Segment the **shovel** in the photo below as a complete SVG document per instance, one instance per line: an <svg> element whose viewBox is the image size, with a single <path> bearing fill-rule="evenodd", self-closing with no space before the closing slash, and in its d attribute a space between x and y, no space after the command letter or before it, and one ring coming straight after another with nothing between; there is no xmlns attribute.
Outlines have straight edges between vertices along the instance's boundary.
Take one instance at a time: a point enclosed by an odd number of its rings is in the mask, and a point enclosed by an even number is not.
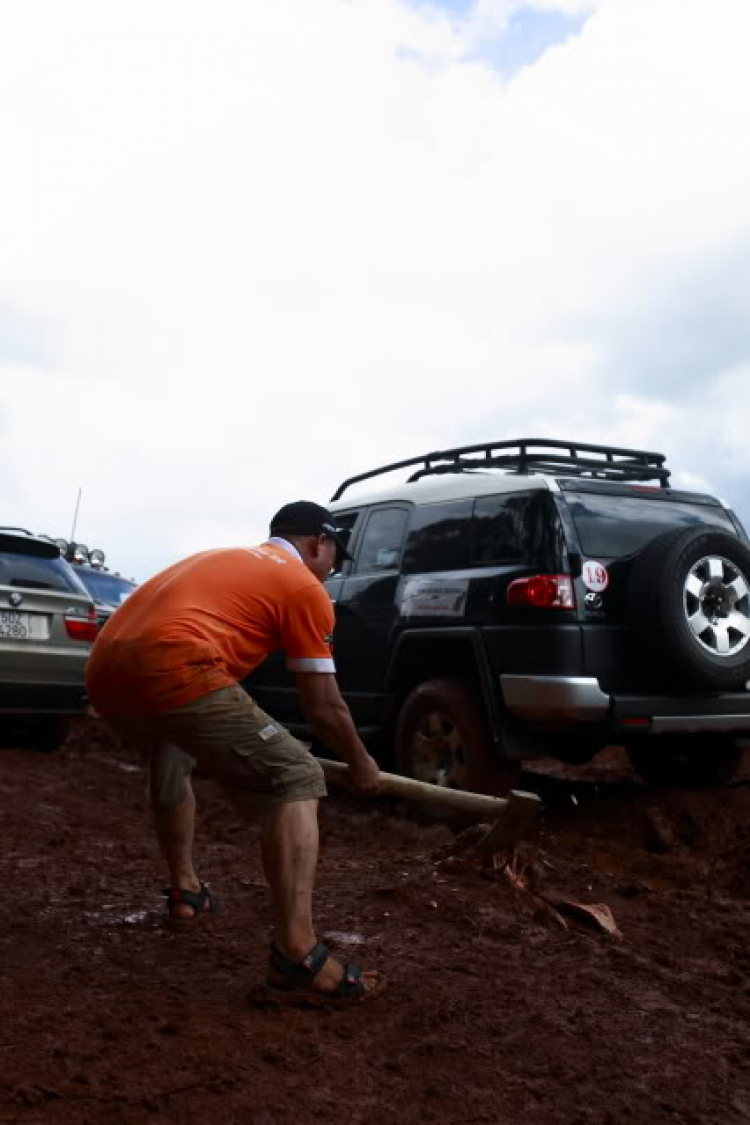
<svg viewBox="0 0 750 1125"><path fill-rule="evenodd" d="M513 790L504 798L444 787L380 771L380 794L412 802L421 803L481 820L493 821L493 826L481 842L480 850L494 851L510 845L533 830L543 806L539 796L523 790ZM342 762L318 758L327 781L333 784L345 785L349 766Z"/></svg>

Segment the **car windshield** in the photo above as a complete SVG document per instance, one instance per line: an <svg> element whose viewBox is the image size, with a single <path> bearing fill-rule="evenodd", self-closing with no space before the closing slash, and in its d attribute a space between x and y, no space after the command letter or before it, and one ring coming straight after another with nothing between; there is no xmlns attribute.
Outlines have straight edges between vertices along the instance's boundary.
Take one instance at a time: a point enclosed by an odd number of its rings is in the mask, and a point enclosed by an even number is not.
<svg viewBox="0 0 750 1125"><path fill-rule="evenodd" d="M40 557L13 551L0 551L0 585L10 587L29 589L46 589L79 594L84 593L70 567L61 559Z"/></svg>
<svg viewBox="0 0 750 1125"><path fill-rule="evenodd" d="M736 536L736 531L726 511L718 505L672 501L646 495L633 496L570 492L565 495L573 517L584 554L593 557L621 558L637 552L660 533L674 528L711 525Z"/></svg>
<svg viewBox="0 0 750 1125"><path fill-rule="evenodd" d="M77 572L92 596L97 603L118 606L132 593L136 586L128 580L107 572L91 569L79 568Z"/></svg>

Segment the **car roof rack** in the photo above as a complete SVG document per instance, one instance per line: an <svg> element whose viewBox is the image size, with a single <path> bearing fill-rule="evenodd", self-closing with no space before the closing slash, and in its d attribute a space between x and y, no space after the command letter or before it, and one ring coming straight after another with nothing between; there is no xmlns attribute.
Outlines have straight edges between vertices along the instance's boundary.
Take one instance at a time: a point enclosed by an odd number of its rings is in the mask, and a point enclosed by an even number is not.
<svg viewBox="0 0 750 1125"><path fill-rule="evenodd" d="M349 487L356 483L393 471L414 466L421 466L407 480L412 483L424 476L499 468L523 474L532 472L558 474L562 471L567 475L623 482L657 481L662 488L669 488L670 471L665 468L665 454L602 445L531 438L525 438L479 444L438 451L386 465L349 478L341 483L329 501L336 502Z"/></svg>

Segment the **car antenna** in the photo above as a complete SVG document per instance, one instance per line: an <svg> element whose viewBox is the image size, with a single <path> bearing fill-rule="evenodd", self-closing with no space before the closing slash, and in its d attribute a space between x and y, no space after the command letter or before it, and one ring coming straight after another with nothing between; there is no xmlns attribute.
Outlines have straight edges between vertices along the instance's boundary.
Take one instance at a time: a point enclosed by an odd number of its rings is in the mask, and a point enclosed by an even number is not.
<svg viewBox="0 0 750 1125"><path fill-rule="evenodd" d="M70 537L71 543L75 541L74 540L77 522L82 491L82 487L79 486L74 515L72 528Z"/></svg>

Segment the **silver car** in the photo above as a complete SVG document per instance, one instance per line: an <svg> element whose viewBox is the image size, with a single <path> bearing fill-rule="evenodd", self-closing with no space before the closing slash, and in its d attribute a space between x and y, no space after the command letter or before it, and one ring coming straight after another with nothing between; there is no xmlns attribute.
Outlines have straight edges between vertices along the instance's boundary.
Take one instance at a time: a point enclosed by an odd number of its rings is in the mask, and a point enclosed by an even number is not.
<svg viewBox="0 0 750 1125"><path fill-rule="evenodd" d="M63 740L68 726L66 718L85 711L84 667L97 631L96 611L91 598L70 565L62 558L56 545L19 528L0 528L0 743L6 745L29 745L41 749L53 749Z"/></svg>

